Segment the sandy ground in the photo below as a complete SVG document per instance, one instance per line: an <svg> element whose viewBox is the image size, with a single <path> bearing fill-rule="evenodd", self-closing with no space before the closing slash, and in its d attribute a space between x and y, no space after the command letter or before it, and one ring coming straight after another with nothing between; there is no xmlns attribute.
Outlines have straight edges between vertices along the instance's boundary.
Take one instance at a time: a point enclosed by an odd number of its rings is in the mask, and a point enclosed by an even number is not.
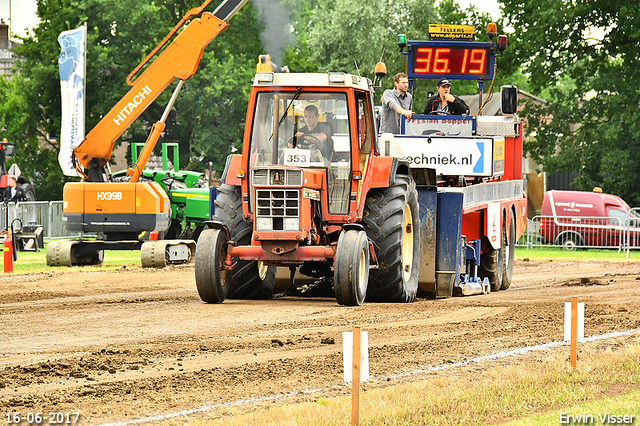
<svg viewBox="0 0 640 426"><path fill-rule="evenodd" d="M160 270L121 270L113 272L78 272L0 277L0 413L7 424L7 413L80 413L79 424L119 422L256 398L271 398L288 393L298 393L284 403L348 393L343 384L342 333L355 325L369 331L371 386L392 386L402 373L456 362L511 349L563 340L563 303L575 295L586 304L585 336L640 328L640 263L589 261L585 262L518 260L515 266L514 283L509 290L491 294L441 300L419 300L411 304L365 304L359 308L340 307L333 298L305 298L281 294L268 301L229 300L219 305L202 304L195 288L193 266L171 267ZM198 419L217 418L232 409L240 412L255 409L255 404L241 404L233 408L225 407L213 408L191 416ZM311 395L303 392L320 389Z"/></svg>

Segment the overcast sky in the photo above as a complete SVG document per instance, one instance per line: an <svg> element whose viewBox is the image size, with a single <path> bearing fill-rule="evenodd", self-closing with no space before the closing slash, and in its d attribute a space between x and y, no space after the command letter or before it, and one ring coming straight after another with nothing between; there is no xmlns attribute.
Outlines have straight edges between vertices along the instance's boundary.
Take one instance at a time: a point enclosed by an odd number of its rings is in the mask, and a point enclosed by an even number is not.
<svg viewBox="0 0 640 426"><path fill-rule="evenodd" d="M4 21L6 23L10 25L11 32L22 36L26 35L25 27L34 28L39 22L36 12L36 0L0 0L0 16ZM9 22L10 11L12 22Z"/></svg>
<svg viewBox="0 0 640 426"><path fill-rule="evenodd" d="M469 5L474 5L479 11L483 12L487 12L491 15L492 19L497 20L501 15L499 7L497 0L457 0L457 2L461 7L464 11Z"/></svg>
<svg viewBox="0 0 640 426"><path fill-rule="evenodd" d="M24 36L26 35L25 27L32 28L38 24L38 19L36 13L36 0L0 0L0 18L4 19L5 23L9 23L9 4L11 1L11 14L12 22L10 23L12 33ZM500 16L500 11L498 5L497 0L457 0L458 3L464 10L471 4L475 5L478 10L489 12L494 20Z"/></svg>

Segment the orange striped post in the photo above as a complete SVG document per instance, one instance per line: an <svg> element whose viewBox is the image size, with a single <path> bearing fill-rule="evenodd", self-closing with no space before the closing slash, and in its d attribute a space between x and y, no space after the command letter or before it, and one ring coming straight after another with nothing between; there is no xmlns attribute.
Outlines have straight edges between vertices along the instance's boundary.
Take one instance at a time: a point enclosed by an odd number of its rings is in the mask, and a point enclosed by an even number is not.
<svg viewBox="0 0 640 426"><path fill-rule="evenodd" d="M361 344L361 335L359 327L353 327L353 352L352 357L353 361L352 368L352 408L351 425L359 426L359 395L360 391L359 387L360 379Z"/></svg>

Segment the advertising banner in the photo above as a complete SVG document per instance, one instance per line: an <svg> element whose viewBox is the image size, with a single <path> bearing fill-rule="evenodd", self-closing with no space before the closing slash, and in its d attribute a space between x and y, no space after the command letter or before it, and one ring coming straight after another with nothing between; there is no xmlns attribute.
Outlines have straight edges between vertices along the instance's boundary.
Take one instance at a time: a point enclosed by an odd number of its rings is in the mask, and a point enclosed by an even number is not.
<svg viewBox="0 0 640 426"><path fill-rule="evenodd" d="M70 176L77 176L72 160L73 149L81 143L85 136L85 115L86 39L87 31L85 25L77 29L63 32L58 36L58 41L61 46L61 52L59 56L59 69L61 85L62 113L62 119L60 137L59 163L65 175Z"/></svg>

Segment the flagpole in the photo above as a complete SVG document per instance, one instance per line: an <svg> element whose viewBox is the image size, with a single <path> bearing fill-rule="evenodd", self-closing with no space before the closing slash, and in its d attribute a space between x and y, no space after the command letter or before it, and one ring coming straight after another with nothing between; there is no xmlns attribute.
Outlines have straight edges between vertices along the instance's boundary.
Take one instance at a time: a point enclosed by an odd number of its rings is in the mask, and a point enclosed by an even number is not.
<svg viewBox="0 0 640 426"><path fill-rule="evenodd" d="M83 81L84 85L83 92L84 90L83 97L83 111L85 111L85 115L83 121L83 140L86 133L86 105L87 93L86 89L87 85L87 74L86 70L87 66L87 50L88 30L87 23L85 20L84 27L85 35L84 39L85 43L84 48L84 77Z"/></svg>

